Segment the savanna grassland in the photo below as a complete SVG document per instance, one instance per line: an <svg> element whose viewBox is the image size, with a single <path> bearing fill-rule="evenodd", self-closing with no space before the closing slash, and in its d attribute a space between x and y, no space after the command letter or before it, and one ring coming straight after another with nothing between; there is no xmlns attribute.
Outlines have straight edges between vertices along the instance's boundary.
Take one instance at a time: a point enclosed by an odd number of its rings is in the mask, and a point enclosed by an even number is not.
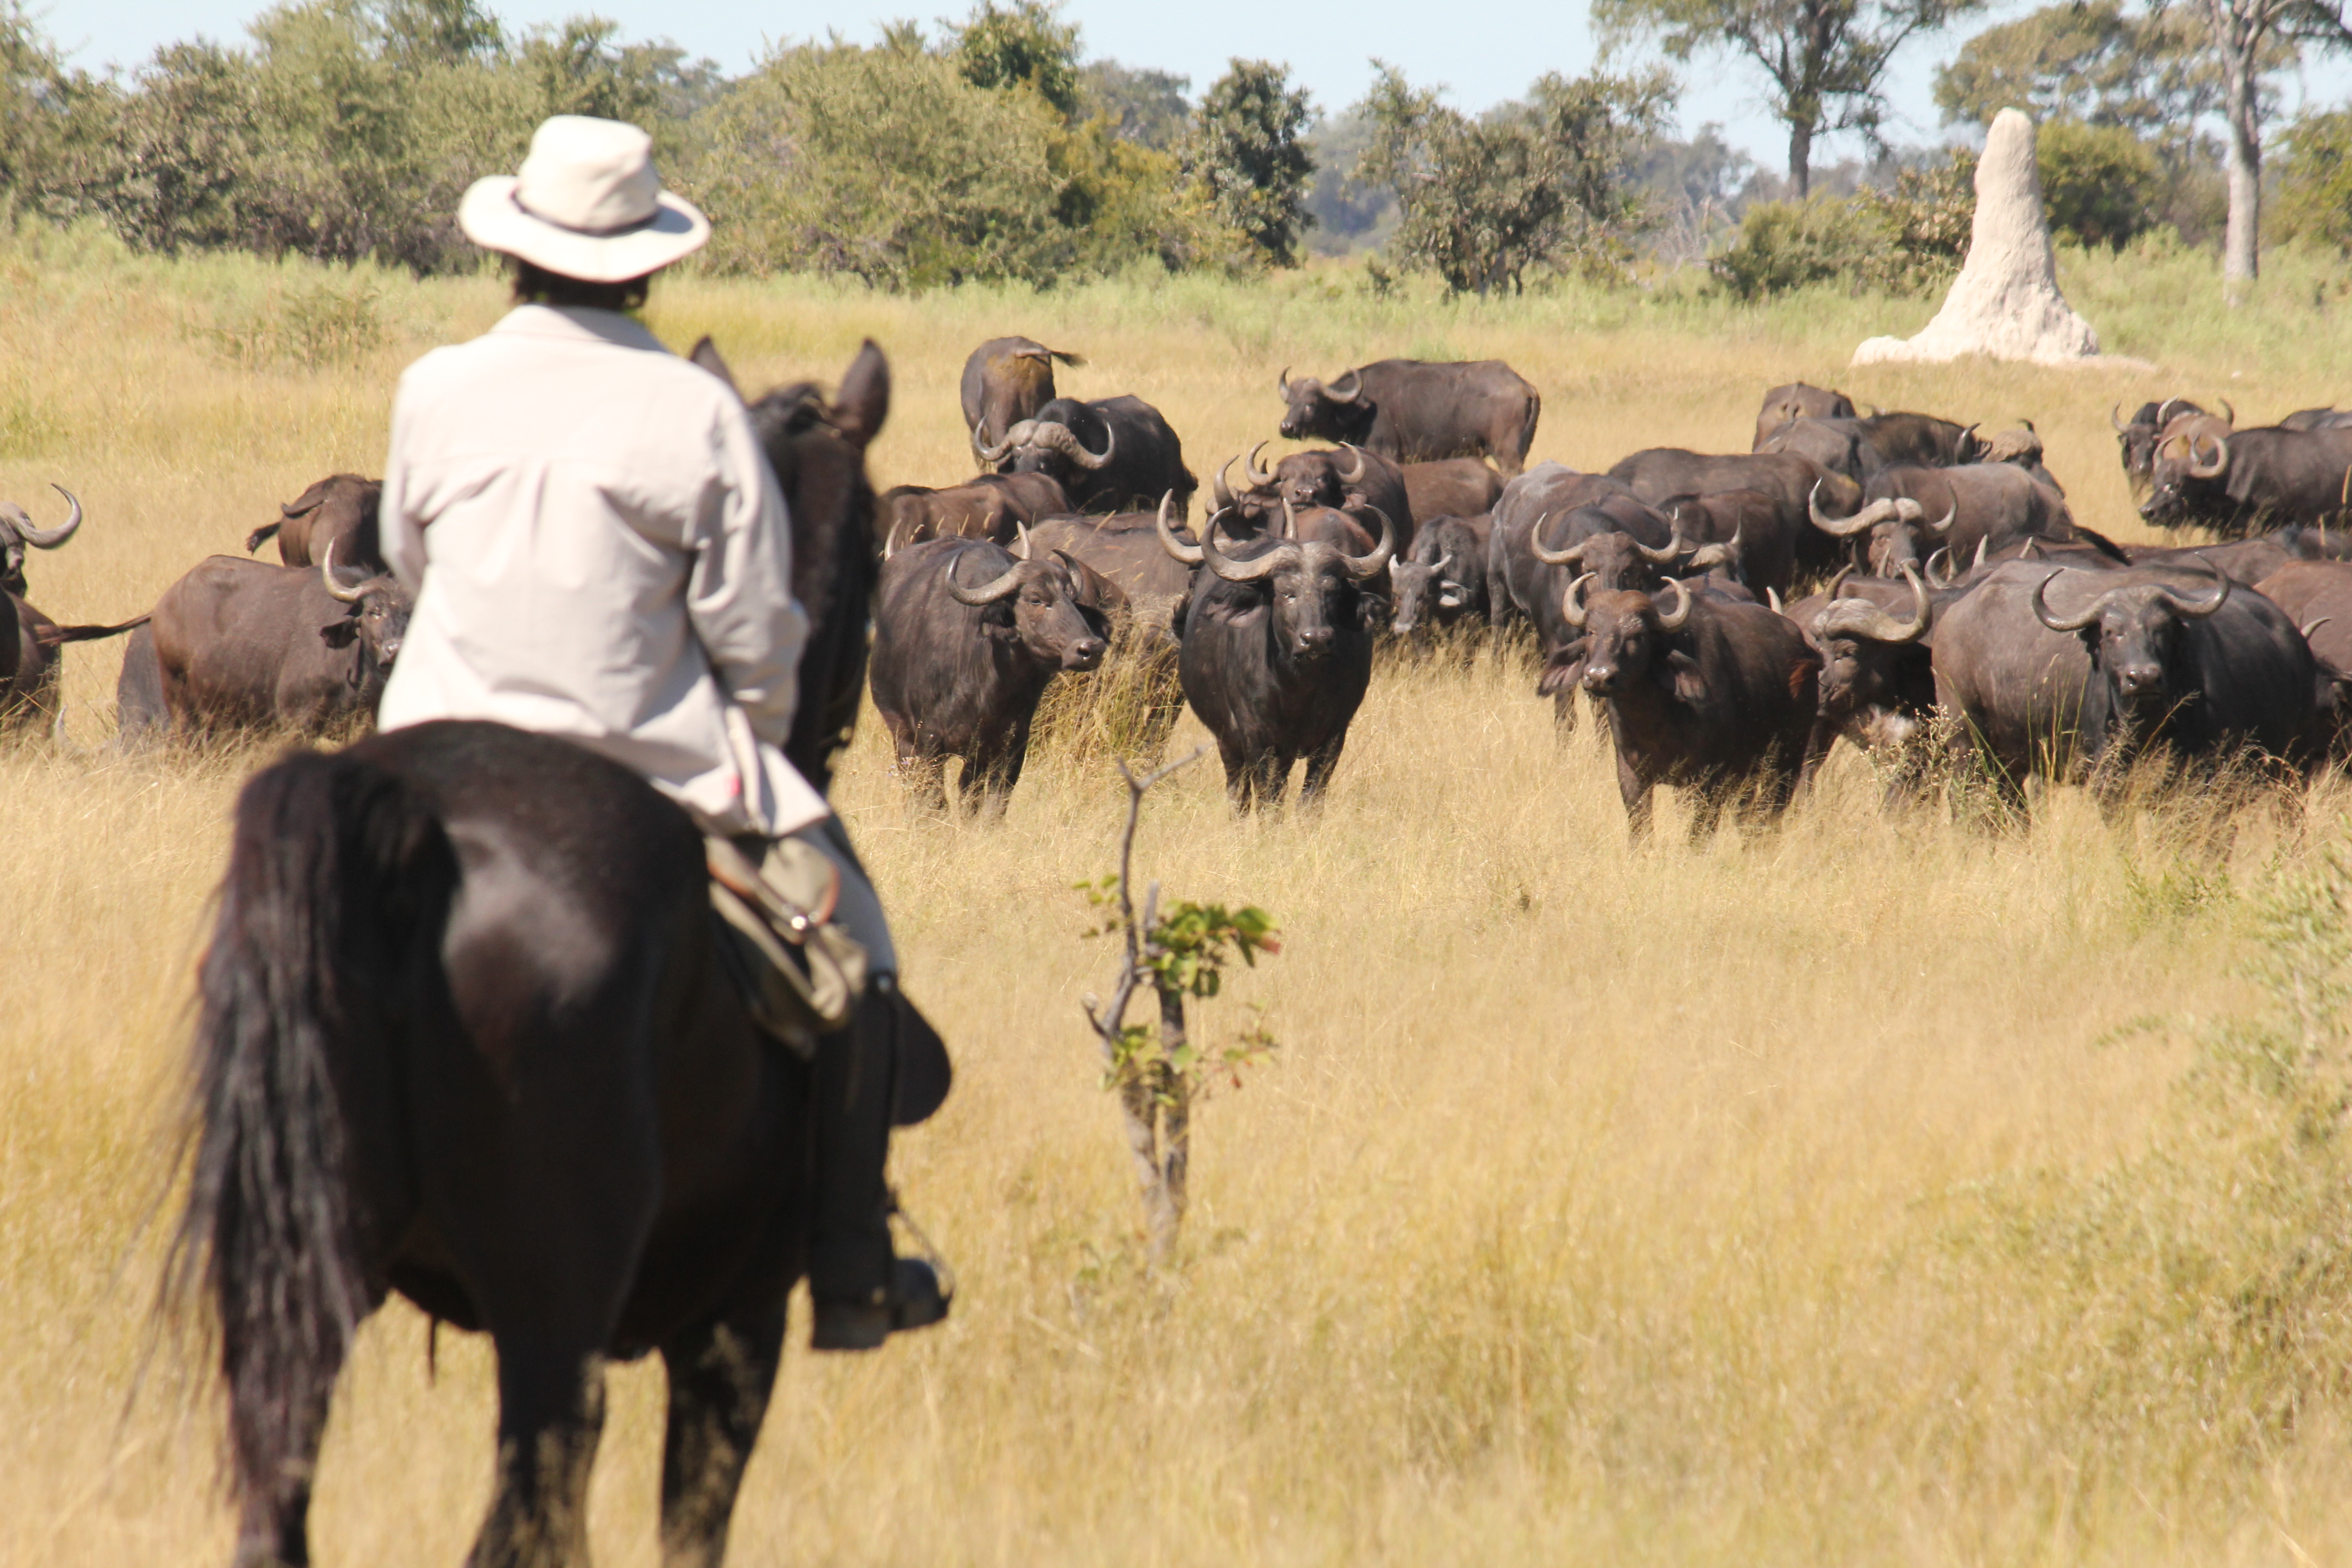
<svg viewBox="0 0 2352 1568"><path fill-rule="evenodd" d="M1001 825L936 821L902 805L875 725L860 731L840 798L898 921L909 988L948 1028L961 1076L946 1110L898 1142L898 1180L964 1285L953 1320L868 1359L789 1358L734 1531L737 1563L2305 1563L2352 1557L2352 1152L2346 1144L2345 792L2179 792L2107 816L2076 791L2042 796L2031 831L1998 837L1886 809L1851 752L1780 832L1688 847L1670 809L1651 848L1633 849L1594 725L1559 743L1526 668L1487 656L1382 667L1323 812L1235 823L1208 763L1154 794L1138 865L1177 894L1265 905L1286 944L1208 1015L1232 1031L1258 1005L1281 1048L1201 1112L1181 1264L1146 1275L1129 1167L1078 1005L1110 969L1073 883L1109 868L1122 792L1101 758L1037 755ZM1394 354L1508 358L1545 395L1535 456L1595 468L1648 444L1744 450L1761 388L1794 377L1994 425L2032 416L2084 521L2137 539L2105 418L2110 402L2219 393L2254 419L2341 397L2352 336L2342 285L2316 263L2282 257L2255 300L2230 313L2204 257L2064 258L2063 281L2109 346L2163 369L1843 368L1862 336L1916 330L1933 306L1818 294L1747 310L1676 287L1460 303L1367 294L1352 271L893 299L816 283L672 282L649 319L676 345L712 331L748 384L839 371L871 334L897 377L876 479L945 482L970 468L953 383L974 341L1014 330L1090 355L1066 390L1142 395L1170 414L1197 472L1273 431L1275 373ZM0 1562L117 1565L224 1560L230 1529L215 1479L215 1399L179 1337L151 1326L190 978L233 790L266 750L121 758L106 750L120 644L68 649L67 739L0 754L6 827L0 857ZM0 245L0 491L56 521L55 479L89 507L82 536L30 563L34 602L66 621L122 618L327 471L379 468L392 383L406 359L495 320L499 287L219 259L164 263L76 234ZM487 1498L494 1415L488 1349L394 1304L368 1326L340 1394L312 1522L322 1563L457 1562ZM593 1508L602 1562L652 1562L661 1377L618 1368Z"/></svg>

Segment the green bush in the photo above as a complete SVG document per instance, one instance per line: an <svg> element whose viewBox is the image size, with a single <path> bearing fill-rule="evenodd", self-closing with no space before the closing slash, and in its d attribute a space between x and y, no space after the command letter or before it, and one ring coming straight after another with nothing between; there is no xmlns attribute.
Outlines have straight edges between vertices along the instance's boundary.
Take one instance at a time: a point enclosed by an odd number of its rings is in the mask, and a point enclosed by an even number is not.
<svg viewBox="0 0 2352 1568"><path fill-rule="evenodd" d="M2293 124L2284 137L2284 156L2278 161L2279 181L2275 232L2280 238L2299 237L2352 254L2352 110L2306 114Z"/></svg>
<svg viewBox="0 0 2352 1568"><path fill-rule="evenodd" d="M2054 237L2087 247L2103 245L2117 250L2156 222L2163 174L2155 151L2126 129L2061 120L2041 127L2037 140L2037 161L2047 216Z"/></svg>
<svg viewBox="0 0 2352 1568"><path fill-rule="evenodd" d="M1710 264L1715 279L1742 300L1762 299L1813 284L1836 283L1852 292L1922 293L1945 285L1966 255L1973 213L1973 156L1963 151L1937 168L1901 171L1891 191L1866 190L1844 198L1819 193L1804 201L1756 204L1747 210L1734 243Z"/></svg>

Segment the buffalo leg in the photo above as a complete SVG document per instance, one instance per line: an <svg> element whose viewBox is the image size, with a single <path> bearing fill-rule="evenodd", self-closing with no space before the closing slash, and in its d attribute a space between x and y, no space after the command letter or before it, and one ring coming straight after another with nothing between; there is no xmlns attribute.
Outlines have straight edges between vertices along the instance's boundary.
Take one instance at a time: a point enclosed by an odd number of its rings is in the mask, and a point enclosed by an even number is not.
<svg viewBox="0 0 2352 1568"><path fill-rule="evenodd" d="M670 1390L663 1464L660 1538L662 1568L719 1568L740 1482L768 1405L782 1354L786 1314L782 1301L725 1322L702 1325L682 1331L660 1346Z"/></svg>
<svg viewBox="0 0 2352 1568"><path fill-rule="evenodd" d="M564 1568L587 1563L587 1489L605 1412L603 1357L592 1351L547 1342L538 1335L495 1334L500 1406L495 1490L489 1513L467 1559L467 1568Z"/></svg>
<svg viewBox="0 0 2352 1568"><path fill-rule="evenodd" d="M898 752L897 771L919 804L929 810L945 814L948 805L943 756L936 752L919 749L909 743L901 745Z"/></svg>
<svg viewBox="0 0 2352 1568"><path fill-rule="evenodd" d="M1570 684L1554 694L1555 714L1556 736L1563 742L1576 731L1578 722L1577 701L1579 688Z"/></svg>
<svg viewBox="0 0 2352 1568"><path fill-rule="evenodd" d="M1263 808L1273 808L1280 805L1296 761L1295 753L1284 751L1268 754L1259 759L1255 771L1256 775L1255 793L1258 804Z"/></svg>
<svg viewBox="0 0 2352 1568"><path fill-rule="evenodd" d="M1618 776L1622 798L1628 814L1630 834L1636 841L1646 838L1651 829L1653 819L1653 782L1621 755L1618 763Z"/></svg>
<svg viewBox="0 0 2352 1568"><path fill-rule="evenodd" d="M1308 754L1300 793L1300 805L1305 806L1318 805L1326 786L1340 758L1346 740L1344 731Z"/></svg>
<svg viewBox="0 0 2352 1568"><path fill-rule="evenodd" d="M1245 813L1253 809L1256 762L1238 750L1220 742L1220 754L1226 776L1229 801L1235 811Z"/></svg>
<svg viewBox="0 0 2352 1568"><path fill-rule="evenodd" d="M1728 785L1707 780L1685 790L1690 808L1689 842L1695 846L1705 844L1717 833L1728 790Z"/></svg>

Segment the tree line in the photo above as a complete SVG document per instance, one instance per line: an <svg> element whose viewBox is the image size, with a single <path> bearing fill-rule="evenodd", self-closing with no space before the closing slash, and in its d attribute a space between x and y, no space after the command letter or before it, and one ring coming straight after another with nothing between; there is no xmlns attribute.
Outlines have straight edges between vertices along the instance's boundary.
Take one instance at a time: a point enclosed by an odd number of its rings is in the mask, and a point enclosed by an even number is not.
<svg viewBox="0 0 2352 1568"><path fill-rule="evenodd" d="M1562 273L1622 277L1643 253L1701 260L1744 295L1832 277L1873 289L1933 287L1964 249L1969 206L1966 154L1903 153L1887 143L1886 68L1899 47L1985 0L1600 0L1605 61L1654 43L1673 61L1726 51L1760 69L1790 138L1786 181L1755 170L1709 127L1685 142L1667 136L1675 79L1662 68L1542 75L1522 98L1469 115L1380 60L1366 98L1324 120L1282 64L1238 58L1194 100L1189 79L1083 56L1081 31L1048 0L980 0L961 22L886 26L877 42L786 41L739 78L592 16L515 33L478 0L289 0L259 16L238 47L202 39L172 44L120 79L68 68L20 0L0 1L0 191L20 217L100 221L144 250L237 248L446 272L482 264L453 225L458 195L479 174L512 171L539 120L563 111L633 120L653 132L666 178L712 213L717 235L701 265L730 273L829 272L901 290L988 279L1049 284L1148 265L1237 271L1296 265L1323 224L1381 248L1367 275L1380 288L1400 268L1433 273L1451 292L1496 293ZM2055 226L2066 239L2115 246L2167 225L2194 244L2221 230L2229 276L2252 276L2261 228L2263 131L2278 112L2276 83L2308 50L2350 38L2330 0L2221 0L2135 11L2122 0L2066 0L1972 37L1937 73L1935 100L1948 125L1979 126L2011 103L2041 119L2043 176ZM2273 187L2287 230L2352 249L2352 112L2297 121ZM1821 171L1817 139L1857 135L1874 163Z"/></svg>

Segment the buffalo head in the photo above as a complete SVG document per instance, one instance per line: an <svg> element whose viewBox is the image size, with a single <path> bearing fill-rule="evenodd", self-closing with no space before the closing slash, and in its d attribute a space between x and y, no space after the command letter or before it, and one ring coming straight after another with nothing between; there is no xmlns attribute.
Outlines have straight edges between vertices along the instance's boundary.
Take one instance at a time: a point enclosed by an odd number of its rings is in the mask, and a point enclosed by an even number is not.
<svg viewBox="0 0 2352 1568"><path fill-rule="evenodd" d="M2227 485L2231 434L2226 427L2215 429L2212 416L2181 417L2167 428L2156 447L2148 493L2139 509L2143 520L2157 526L2180 527L2228 508Z"/></svg>
<svg viewBox="0 0 2352 1568"><path fill-rule="evenodd" d="M1528 537L1531 553L1544 564L1572 567L1591 578L1598 589L1627 589L1655 593L1670 567L1687 574L1706 571L1736 561L1739 540L1738 535L1730 542L1695 545L1685 539L1676 521L1666 547L1653 547L1614 527L1590 533L1577 543L1556 551L1542 543L1542 519Z"/></svg>
<svg viewBox="0 0 2352 1568"><path fill-rule="evenodd" d="M68 503L69 514L63 523L46 531L34 525L26 509L13 503L0 502L0 590L22 596L28 591L24 571L27 548L57 549L74 534L83 521L83 510L77 498L60 485L51 485Z"/></svg>
<svg viewBox="0 0 2352 1568"><path fill-rule="evenodd" d="M1895 616L1870 598L1838 598L1843 573L1806 635L1823 658L1819 689L1820 711L1850 731L1865 745L1899 742L1908 736L1915 723L1904 703L1903 659L1929 629L1932 615L1929 595L1918 571L1906 562L1899 569L1913 598L1908 616Z"/></svg>
<svg viewBox="0 0 2352 1568"><path fill-rule="evenodd" d="M1427 610L1458 611L1466 601L1467 591L1458 577L1464 563L1444 547L1444 542L1433 531L1417 536L1411 556L1392 555L1389 563L1393 608L1391 630L1399 636L1410 636L1417 627L1421 617Z"/></svg>
<svg viewBox="0 0 2352 1568"><path fill-rule="evenodd" d="M1026 527L1021 527L1011 567L982 584L969 587L956 582L955 564L979 551L965 552L951 558L945 578L946 590L959 604L982 610L982 635L1018 647L1034 662L1051 670L1088 671L1098 668L1107 649L1107 640L1080 605L1097 596L1092 575L1066 553L1055 550L1044 560L1032 559Z"/></svg>
<svg viewBox="0 0 2352 1568"><path fill-rule="evenodd" d="M1385 573L1394 553L1394 533L1388 519L1380 513L1381 536L1369 552L1351 555L1338 545L1319 540L1265 541L1245 556L1230 556L1218 548L1214 521L1204 530L1201 545L1185 545L1174 536L1164 505L1158 524L1162 545L1172 557L1188 564L1203 565L1219 580L1249 588L1255 602L1237 613L1247 614L1263 605L1270 614L1276 639L1293 658L1314 659L1328 654L1339 632L1349 628L1353 611L1355 626L1369 628L1361 618L1358 586Z"/></svg>
<svg viewBox="0 0 2352 1568"><path fill-rule="evenodd" d="M1684 583L1665 577L1658 595L1637 590L1600 590L1587 599L1586 591L1592 580L1590 574L1575 579L1563 593L1562 616L1567 624L1584 634L1581 684L1593 697L1606 698L1671 665L1678 678L1690 658L1667 645L1687 625L1696 600ZM1670 589L1673 607L1666 607Z"/></svg>
<svg viewBox="0 0 2352 1568"><path fill-rule="evenodd" d="M1869 503L1846 518L1831 517L1820 505L1818 482L1808 500L1809 514L1814 526L1826 534L1853 542L1855 552L1873 575L1892 576L1905 563L1916 566L1921 562L1920 542L1923 538L1939 542L1948 535L1957 519L1956 500L1940 520L1928 520L1924 505L1910 498L1887 498Z"/></svg>
<svg viewBox="0 0 2352 1568"><path fill-rule="evenodd" d="M389 670L401 649L414 605L413 594L395 578L388 574L353 574L338 570L334 558L335 544L331 540L320 569L326 592L348 607L344 616L320 628L320 635L331 647L347 647L356 641L377 668Z"/></svg>
<svg viewBox="0 0 2352 1568"><path fill-rule="evenodd" d="M1324 439L1338 442L1362 442L1369 433L1377 410L1362 388L1360 372L1352 369L1328 384L1312 377L1289 378L1286 366L1278 378L1278 390L1287 407L1278 433L1290 439Z"/></svg>
<svg viewBox="0 0 2352 1568"><path fill-rule="evenodd" d="M1073 400L1058 398L1039 410L1037 416L1013 425L1001 442L990 446L974 430L973 447L982 461L1006 472L1044 474L1066 487L1080 474L1099 469L1110 463L1116 449L1115 435L1093 409Z"/></svg>
<svg viewBox="0 0 2352 1568"><path fill-rule="evenodd" d="M2098 679L2105 682L2116 715L2137 721L2158 720L2176 701L2175 668L2184 620L2208 617L2220 610L2231 591L2231 580L2208 563L2196 563L2213 582L2204 595L2190 595L2162 583L2132 583L2097 592L2085 607L2063 617L2051 611L2045 595L2052 582L2063 575L2079 575L2096 587L2105 574L2053 572L2035 584L2031 604L2038 619L2052 631L2074 633L2082 638Z"/></svg>

